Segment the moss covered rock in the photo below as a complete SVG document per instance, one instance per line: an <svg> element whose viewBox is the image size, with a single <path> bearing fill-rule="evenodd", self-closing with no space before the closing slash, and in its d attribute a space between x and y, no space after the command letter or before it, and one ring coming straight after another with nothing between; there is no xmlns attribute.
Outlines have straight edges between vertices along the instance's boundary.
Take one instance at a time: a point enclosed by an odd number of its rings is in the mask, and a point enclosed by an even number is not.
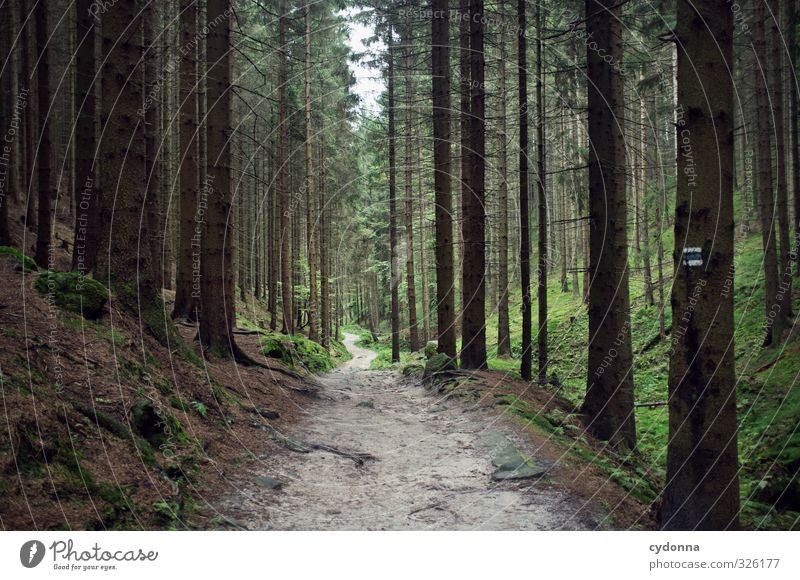
<svg viewBox="0 0 800 580"><path fill-rule="evenodd" d="M407 364L403 366L401 371L404 376L416 376L424 374L424 365L419 362L414 361Z"/></svg>
<svg viewBox="0 0 800 580"><path fill-rule="evenodd" d="M145 439L153 448L157 449L164 444L167 438L167 431L165 422L163 421L150 401L140 400L131 405L131 423L138 435Z"/></svg>
<svg viewBox="0 0 800 580"><path fill-rule="evenodd" d="M450 370L455 370L457 367L454 359L450 358L446 353L438 353L427 360L424 370L424 377L427 378L439 372Z"/></svg>
<svg viewBox="0 0 800 580"><path fill-rule="evenodd" d="M277 336L265 336L261 342L261 349L263 354L267 357L279 360L288 366L293 367L294 365L291 342L288 338L281 338Z"/></svg>
<svg viewBox="0 0 800 580"><path fill-rule="evenodd" d="M108 290L99 282L91 278L87 278L77 271L66 272L49 271L41 273L34 285L38 292L54 302L58 306L66 310L82 315L85 319L94 320L101 317L103 308L108 300Z"/></svg>
<svg viewBox="0 0 800 580"><path fill-rule="evenodd" d="M437 354L438 343L435 341L428 341L424 348L424 353L426 358L429 359Z"/></svg>
<svg viewBox="0 0 800 580"><path fill-rule="evenodd" d="M26 256L23 252L16 248L8 246L0 246L0 256L10 256L16 261L24 272L29 272L36 271L37 267L35 261L30 256Z"/></svg>
<svg viewBox="0 0 800 580"><path fill-rule="evenodd" d="M287 336L274 334L264 336L261 340L261 350L265 356L279 360L291 368L302 368L311 373L323 373L333 369L335 364L330 352L315 342L301 336Z"/></svg>

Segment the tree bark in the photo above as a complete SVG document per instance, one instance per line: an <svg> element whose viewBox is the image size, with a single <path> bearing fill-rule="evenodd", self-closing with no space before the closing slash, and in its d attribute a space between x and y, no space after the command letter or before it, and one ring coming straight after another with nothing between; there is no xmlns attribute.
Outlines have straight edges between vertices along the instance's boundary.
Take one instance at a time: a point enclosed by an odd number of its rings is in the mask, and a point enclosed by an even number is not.
<svg viewBox="0 0 800 580"><path fill-rule="evenodd" d="M527 88L527 51L526 0L518 0L518 61L517 65L518 75L519 127L519 196L520 218L520 268L522 324L521 355L521 375L524 380L530 381L532 377L532 330L530 273L530 218L528 180L528 111Z"/></svg>
<svg viewBox="0 0 800 580"><path fill-rule="evenodd" d="M778 251L778 272L781 286L785 288L785 294L788 298L784 303L787 319L791 316L791 289L792 281L790 255L792 246L788 210L787 173L787 155L785 142L783 56L785 51L783 33L785 22L785 15L781 0L769 0L770 14L770 54L769 63L770 82L769 98L773 125L772 132L775 137L776 174L775 178L776 208L778 219L779 244Z"/></svg>
<svg viewBox="0 0 800 580"><path fill-rule="evenodd" d="M419 113L418 119L419 127L416 133L418 156L418 212L420 255L420 282L422 293L423 328L422 329L421 342L424 346L430 338L430 300L428 282L428 272L426 228L425 217L426 199L423 181L424 168L423 159L423 145L421 136L422 132L423 115Z"/></svg>
<svg viewBox="0 0 800 580"><path fill-rule="evenodd" d="M733 15L726 1L716 0L701 3L679 0L677 7L678 85L678 174L675 222L675 278L672 291L673 325L669 380L669 437L666 486L661 512L661 527L666 530L725 530L738 527L739 501L735 373L733 338L733 84L732 79ZM685 259L690 248L699 248L702 264Z"/></svg>
<svg viewBox="0 0 800 580"><path fill-rule="evenodd" d="M782 288L781 260L778 256L774 224L776 211L773 192L772 156L770 138L770 105L767 92L768 82L766 71L768 67L765 28L765 3L757 0L754 7L754 20L752 32L752 46L756 61L754 76L756 111L756 186L762 233L762 243L764 254L765 306L766 320L764 345L768 346L779 342L785 330L789 328L788 311L789 303Z"/></svg>
<svg viewBox="0 0 800 580"><path fill-rule="evenodd" d="M327 213L326 186L325 182L326 176L324 126L321 122L319 145L319 198L320 202L319 219L320 243L319 242L321 309L321 345L327 349L330 345L330 330L331 326L330 307L329 270L327 239L328 220Z"/></svg>
<svg viewBox="0 0 800 580"><path fill-rule="evenodd" d="M114 3L102 15L102 109L104 113L99 155L102 160L101 171L102 194L99 198L100 225L96 277L112 289L121 307L138 319L164 345L171 328L168 320L164 319L155 265L148 242L151 238L150 223L142 216L145 205L146 169L144 123L141 108L145 97L141 66L144 55L142 32L143 1Z"/></svg>
<svg viewBox="0 0 800 580"><path fill-rule="evenodd" d="M498 7L499 17L498 32L499 36L498 85L498 98L499 136L500 142L498 154L498 170L499 174L498 195L497 201L499 210L498 222L498 265L497 270L498 292L498 332L497 355L503 357L511 356L509 309L508 245L509 241L508 178L506 102L508 98L506 80L505 10L504 0L499 0Z"/></svg>
<svg viewBox="0 0 800 580"><path fill-rule="evenodd" d="M545 137L545 128L544 85L542 55L542 34L541 3L537 2L535 15L537 36L536 41L536 103L537 163L538 241L537 292L538 314L537 355L538 370L537 379L539 384L543 386L547 384L548 349L548 315L547 292L548 256L548 225L547 220L548 212L546 192Z"/></svg>
<svg viewBox="0 0 800 580"><path fill-rule="evenodd" d="M651 306L655 303L653 291L650 246L649 213L647 203L647 166L649 162L647 152L647 133L646 128L647 124L646 95L641 95L639 100L640 116L640 137L639 142L641 150L639 156L639 170L638 174L639 186L639 204L638 213L640 217L641 245L645 299L646 305ZM643 72L640 72L640 81L644 80Z"/></svg>
<svg viewBox="0 0 800 580"><path fill-rule="evenodd" d="M161 191L161 166L159 162L160 138L160 116L161 102L158 96L158 53L155 29L155 7L153 2L147 2L143 8L143 32L144 54L143 60L145 97L143 115L145 147L145 165L146 179L144 186L146 190L144 207L145 217L150 235L148 241L156 280L162 279L166 229L166 220L162 220L159 214L159 199ZM160 289L164 284L157 284Z"/></svg>
<svg viewBox="0 0 800 580"><path fill-rule="evenodd" d="M311 8L308 4L305 9L305 116L306 188L306 208L307 260L309 272L308 333L309 339L319 343L319 330L318 309L316 231L318 226L317 219L317 194L313 187L313 144L311 74L312 65L311 56Z"/></svg>
<svg viewBox="0 0 800 580"><path fill-rule="evenodd" d="M390 275L391 297L391 327L392 359L393 363L400 361L400 341L399 286L400 282L399 271L397 220L396 175L396 139L395 116L395 82L393 36L393 28L390 22L388 27L387 38L387 73L388 111L389 201L390 225Z"/></svg>
<svg viewBox="0 0 800 580"><path fill-rule="evenodd" d="M800 117L800 101L798 93L798 81L795 75L795 69L798 57L797 42L797 21L798 11L796 1L786 1L787 43L788 56L785 61L788 84L790 109L789 113L790 125L789 129L790 139L790 172L794 202L795 240L795 275L800 277L800 149L798 141L800 134L798 130L798 117Z"/></svg>
<svg viewBox="0 0 800 580"><path fill-rule="evenodd" d="M410 11L406 11L407 15L403 24L403 57L404 97L405 102L404 111L404 184L405 188L404 219L406 246L406 273L410 347L412 352L416 352L421 348L419 335L416 304L416 288L414 250L413 214L413 198L412 141L413 137L412 128L412 91L411 74L412 62L411 53L412 49Z"/></svg>
<svg viewBox="0 0 800 580"><path fill-rule="evenodd" d="M450 137L450 107L449 0L431 0L432 20L432 99L435 207L435 248L437 284L437 351L455 359L456 352L454 274L453 267L453 242Z"/></svg>
<svg viewBox="0 0 800 580"><path fill-rule="evenodd" d="M49 269L54 265L49 262L53 224L51 202L54 193L51 186L51 165L52 145L50 123L50 104L51 98L49 84L49 62L50 58L47 2L38 1L35 7L35 32L37 56L37 92L38 104L37 109L39 137L36 155L38 170L38 200L36 249L34 259L39 267Z"/></svg>
<svg viewBox="0 0 800 580"><path fill-rule="evenodd" d="M462 191L462 202L464 255L462 270L462 291L463 299L461 369L487 369L485 329L485 119L484 50L484 0L469 0L469 25L470 49L468 54L470 74L468 88L470 95L470 107L466 125L469 150L465 152L470 171L463 177L467 189Z"/></svg>
<svg viewBox="0 0 800 580"><path fill-rule="evenodd" d="M13 79L14 72L13 42L12 42L14 23L12 6L8 1L0 5L0 54L6 55L6 60L0 67L0 83L5 89L0 101L0 126L4 132L2 136L3 140L0 150L0 245L6 246L11 244L8 216L8 205L13 193L15 197L19 195L18 187L19 183L14 184L19 162L16 149L11 141L16 139L13 135L11 127L17 105L16 100L20 98L19 93L13 90L15 83Z"/></svg>
<svg viewBox="0 0 800 580"><path fill-rule="evenodd" d="M29 10L28 0L20 0L20 39L21 51L20 58L21 78L23 86L28 92L29 98L24 115L23 132L25 166L24 179L25 197L26 203L25 224L28 230L32 232L36 229L37 186L34 182L36 175L36 162L37 140L34 115L36 110L37 94L33 89L34 77L31 54L31 22L36 18Z"/></svg>
<svg viewBox="0 0 800 580"><path fill-rule="evenodd" d="M293 212L290 202L290 195L287 178L288 164L287 123L286 113L287 105L286 89L287 85L287 70L286 19L286 0L280 0L279 7L279 50L278 97L279 105L278 128L279 136L276 184L279 203L280 243L281 294L282 310L282 333L290 335L294 334L293 276L291 248L292 234L290 219Z"/></svg>
<svg viewBox="0 0 800 580"><path fill-rule="evenodd" d="M589 430L600 439L633 449L636 444L630 325L630 305L628 275L627 209L625 163L623 79L620 70L622 63L622 44L621 5L612 0L586 0L587 33L596 43L596 50L587 45L589 137L590 259L591 278L588 311L589 322L588 383L582 410Z"/></svg>
<svg viewBox="0 0 800 580"><path fill-rule="evenodd" d="M91 0L76 0L76 42L77 42L75 75L77 114L75 131L76 149L76 180L75 203L76 207L74 227L75 235L72 259L72 269L85 273L93 270L96 265L98 221L98 198L95 162L97 157L95 133L96 110L95 103L95 82L96 76L95 53L95 16L90 12Z"/></svg>
<svg viewBox="0 0 800 580"><path fill-rule="evenodd" d="M230 136L232 129L231 83L232 55L230 40L230 25L231 7L230 0L208 0L206 20L209 31L206 40L206 48L207 142L207 177L200 197L207 196L208 204L202 248L199 336L203 347L220 356L244 359L234 340L235 314L234 260L233 245L235 230L233 226L232 155Z"/></svg>

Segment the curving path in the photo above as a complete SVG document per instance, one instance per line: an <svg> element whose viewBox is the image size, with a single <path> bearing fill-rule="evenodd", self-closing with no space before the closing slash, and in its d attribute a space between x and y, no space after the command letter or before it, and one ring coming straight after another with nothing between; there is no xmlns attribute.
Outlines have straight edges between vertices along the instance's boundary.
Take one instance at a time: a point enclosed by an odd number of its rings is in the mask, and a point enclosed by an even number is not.
<svg viewBox="0 0 800 580"><path fill-rule="evenodd" d="M481 529L506 530L595 529L595 519L575 515L584 502L563 494L548 483L547 476L494 482L492 459L509 444L525 449L513 426L496 413L468 408L456 401L443 402L418 385L391 371L366 371L377 354L356 345L357 336L347 333L344 342L354 359L322 378L323 397L308 403L305 419L291 427L290 437L335 447L341 450L368 453L376 458L359 465L351 458L317 449L305 454L275 448L252 473L252 482L241 483L246 492L229 499L230 515L248 529L375 530ZM279 485L262 485L277 480Z"/></svg>

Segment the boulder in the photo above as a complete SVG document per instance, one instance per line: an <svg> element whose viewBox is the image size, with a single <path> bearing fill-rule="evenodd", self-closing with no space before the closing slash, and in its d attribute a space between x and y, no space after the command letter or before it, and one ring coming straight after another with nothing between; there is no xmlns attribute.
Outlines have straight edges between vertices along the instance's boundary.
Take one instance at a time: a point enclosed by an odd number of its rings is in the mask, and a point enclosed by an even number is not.
<svg viewBox="0 0 800 580"><path fill-rule="evenodd" d="M65 272L51 271L41 272L34 285L39 293L59 307L82 316L89 320L95 320L100 318L109 296L108 290L98 281L84 276L78 271Z"/></svg>
<svg viewBox="0 0 800 580"><path fill-rule="evenodd" d="M457 367L454 359L451 358L444 353L438 353L426 361L423 377L428 378L437 373L449 370L455 370Z"/></svg>
<svg viewBox="0 0 800 580"><path fill-rule="evenodd" d="M424 352L426 359L430 359L437 354L438 343L435 341L428 341L424 348Z"/></svg>

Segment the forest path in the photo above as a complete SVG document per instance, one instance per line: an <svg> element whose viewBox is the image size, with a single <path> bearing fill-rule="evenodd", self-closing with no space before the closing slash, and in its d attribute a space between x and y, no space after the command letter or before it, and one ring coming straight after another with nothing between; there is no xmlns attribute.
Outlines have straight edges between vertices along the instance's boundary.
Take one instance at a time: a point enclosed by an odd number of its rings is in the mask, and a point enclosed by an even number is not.
<svg viewBox="0 0 800 580"><path fill-rule="evenodd" d="M353 530L507 529L592 529L598 526L582 501L566 494L538 467L530 473L541 477L500 481L491 479L496 467L526 445L516 432L520 428L497 413L469 407L454 400L444 401L394 371L367 371L376 353L356 346L356 335L346 334L344 342L354 359L319 380L323 385L322 398L311 401L304 410L306 418L291 426L287 434L292 440L324 445L304 453L282 449L264 456L251 472L252 480L239 483L239 492L223 503L222 512L228 512L241 526L251 529ZM358 457L339 455L332 450L368 454L374 458L361 462Z"/></svg>

